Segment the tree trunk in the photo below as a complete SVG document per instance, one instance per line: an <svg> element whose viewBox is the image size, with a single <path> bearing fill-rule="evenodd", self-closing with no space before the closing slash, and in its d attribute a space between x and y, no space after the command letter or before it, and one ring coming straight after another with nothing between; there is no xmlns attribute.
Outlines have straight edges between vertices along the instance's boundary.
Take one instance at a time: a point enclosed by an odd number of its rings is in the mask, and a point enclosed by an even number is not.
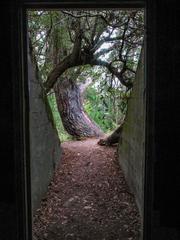
<svg viewBox="0 0 180 240"><path fill-rule="evenodd" d="M110 146L114 144L118 143L121 138L122 135L123 125L122 123L111 135L104 139L100 139L98 142L99 145L105 145Z"/></svg>
<svg viewBox="0 0 180 240"><path fill-rule="evenodd" d="M62 80L55 84L54 89L57 103L59 112L63 123L64 127L69 134L75 137L98 137L103 136L103 132L101 130L88 116L85 112L83 107L82 92L81 87L76 84L73 80L69 79L65 78L67 79Z"/></svg>

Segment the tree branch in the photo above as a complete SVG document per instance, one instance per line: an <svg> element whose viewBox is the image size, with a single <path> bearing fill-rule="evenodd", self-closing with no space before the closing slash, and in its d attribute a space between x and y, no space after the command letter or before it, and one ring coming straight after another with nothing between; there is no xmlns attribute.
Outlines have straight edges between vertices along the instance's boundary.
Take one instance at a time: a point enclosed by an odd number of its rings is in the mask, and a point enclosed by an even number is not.
<svg viewBox="0 0 180 240"><path fill-rule="evenodd" d="M46 92L49 92L52 87L53 89L53 87L56 82L58 77L64 73L65 71L66 70L71 67L71 55L70 55L66 57L63 61L58 64L57 65L49 74L47 79L45 83L44 82L44 87Z"/></svg>
<svg viewBox="0 0 180 240"><path fill-rule="evenodd" d="M73 61L79 59L79 56L81 51L82 35L83 33L81 29L80 22L78 22L77 25L78 25L76 31L75 31L76 33L74 46L72 52L71 61Z"/></svg>
<svg viewBox="0 0 180 240"><path fill-rule="evenodd" d="M121 84L122 84L128 88L128 89L132 88L133 85L132 82L126 81L123 76L124 70L120 72L114 67L109 63L105 61L94 59L91 63L92 65L96 65L105 67L115 76L120 80Z"/></svg>

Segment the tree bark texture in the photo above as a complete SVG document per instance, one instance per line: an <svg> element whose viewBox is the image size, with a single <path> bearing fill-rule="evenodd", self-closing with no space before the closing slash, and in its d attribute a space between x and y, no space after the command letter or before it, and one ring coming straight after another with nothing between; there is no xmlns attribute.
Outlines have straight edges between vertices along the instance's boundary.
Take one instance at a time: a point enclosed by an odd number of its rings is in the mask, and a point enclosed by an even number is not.
<svg viewBox="0 0 180 240"><path fill-rule="evenodd" d="M104 139L100 139L98 142L99 145L105 145L110 146L114 144L118 143L121 137L122 136L123 124L119 126L111 135Z"/></svg>
<svg viewBox="0 0 180 240"><path fill-rule="evenodd" d="M54 89L58 108L63 124L64 127L69 134L76 137L99 137L104 135L100 128L91 120L85 112L83 106L83 102L81 94L81 90L80 86L78 86L76 82L70 79L65 78L55 84Z"/></svg>

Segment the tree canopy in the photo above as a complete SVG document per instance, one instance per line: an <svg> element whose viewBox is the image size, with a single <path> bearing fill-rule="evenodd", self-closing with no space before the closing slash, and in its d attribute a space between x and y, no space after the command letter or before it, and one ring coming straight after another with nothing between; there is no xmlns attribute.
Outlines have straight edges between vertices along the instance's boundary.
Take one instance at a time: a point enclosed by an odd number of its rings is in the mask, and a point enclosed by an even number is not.
<svg viewBox="0 0 180 240"><path fill-rule="evenodd" d="M109 10L95 11L97 10L89 11L84 10L74 11L68 11L63 10L59 11L29 11L29 32L31 40L39 66L45 80L44 84L48 92L53 86L59 77L68 69L74 67L87 65L105 67L112 76L113 77L117 77L122 84L127 87L131 87L136 68L141 46L143 41L143 12L135 10L123 11L124 10L116 11Z"/></svg>
<svg viewBox="0 0 180 240"><path fill-rule="evenodd" d="M71 10L48 11L43 10L39 11L28 11L28 29L31 46L33 50L33 56L36 61L46 94L51 92L55 85L66 77L70 76L80 86L87 83L90 79L90 85L84 95L84 103L85 109L101 126L102 120L106 119L105 124L102 124L103 129L114 128L113 121L117 126L120 116L125 113L127 106L128 91L132 88L141 49L143 43L144 27L144 14L143 10Z"/></svg>

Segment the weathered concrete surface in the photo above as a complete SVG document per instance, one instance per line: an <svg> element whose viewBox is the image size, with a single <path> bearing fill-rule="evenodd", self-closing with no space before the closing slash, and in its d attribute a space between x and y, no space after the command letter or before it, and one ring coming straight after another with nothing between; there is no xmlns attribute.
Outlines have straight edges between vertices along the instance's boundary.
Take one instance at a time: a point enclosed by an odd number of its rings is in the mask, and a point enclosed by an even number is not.
<svg viewBox="0 0 180 240"><path fill-rule="evenodd" d="M127 181L131 189L135 195L137 203L141 216L143 216L143 206L144 206L143 202L144 198L143 194L144 190L144 172L145 150L145 102L146 104L145 95L145 89L144 66L144 53L142 50L140 61L138 67L135 81L131 97L128 102L128 109L122 134L122 138L118 145L119 159L121 165L125 175Z"/></svg>
<svg viewBox="0 0 180 240"><path fill-rule="evenodd" d="M60 142L57 136L56 131L48 117L45 104L42 98L41 93L41 88L37 78L35 77L35 73L29 56L28 61L28 70L29 92L30 118L30 150L31 172L31 182L32 204L32 208L33 212L38 208L40 201L47 191L50 181L54 172L55 167L61 157L61 153Z"/></svg>

